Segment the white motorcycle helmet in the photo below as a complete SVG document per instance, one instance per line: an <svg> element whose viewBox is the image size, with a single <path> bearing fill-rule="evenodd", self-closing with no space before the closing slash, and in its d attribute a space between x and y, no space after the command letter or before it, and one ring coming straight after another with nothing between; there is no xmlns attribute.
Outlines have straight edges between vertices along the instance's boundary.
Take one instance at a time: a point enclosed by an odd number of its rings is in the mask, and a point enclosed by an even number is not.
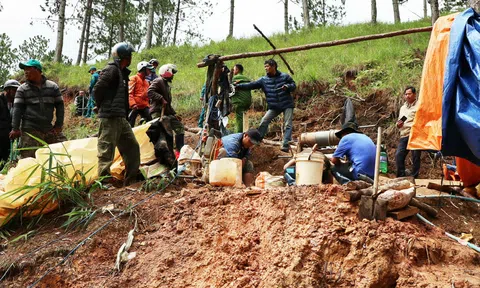
<svg viewBox="0 0 480 288"><path fill-rule="evenodd" d="M142 61L137 64L137 71L140 72L144 69L149 69L154 67L146 61Z"/></svg>
<svg viewBox="0 0 480 288"><path fill-rule="evenodd" d="M159 70L159 74L162 78L167 79L172 78L174 74L175 74L178 72L177 68L175 64L165 64L161 66Z"/></svg>

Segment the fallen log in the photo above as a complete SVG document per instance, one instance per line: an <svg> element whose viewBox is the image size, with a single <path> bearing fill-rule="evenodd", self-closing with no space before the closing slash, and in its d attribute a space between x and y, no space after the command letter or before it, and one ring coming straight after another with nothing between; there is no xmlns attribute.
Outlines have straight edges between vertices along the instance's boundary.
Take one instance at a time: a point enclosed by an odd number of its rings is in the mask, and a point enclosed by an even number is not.
<svg viewBox="0 0 480 288"><path fill-rule="evenodd" d="M425 27L408 29L391 32L357 37L339 40L330 41L297 46L286 48L277 49L265 51L255 52L250 52L230 55L222 56L217 59L220 61L225 61L246 58L258 57L293 52L313 49L316 48L329 47L353 43L370 40L380 39L387 38L409 34L423 32L429 32L432 30L432 26L428 26L430 27ZM206 67L207 66L205 62L196 63L198 68Z"/></svg>
<svg viewBox="0 0 480 288"><path fill-rule="evenodd" d="M461 189L460 187L445 185L440 185L435 183L429 182L427 186L428 189L431 189L443 192L450 193L460 193Z"/></svg>
<svg viewBox="0 0 480 288"><path fill-rule="evenodd" d="M412 198L409 203L409 205L414 206L424 211L429 215L433 217L436 217L438 213L438 211L429 205L418 200L419 199L413 198Z"/></svg>

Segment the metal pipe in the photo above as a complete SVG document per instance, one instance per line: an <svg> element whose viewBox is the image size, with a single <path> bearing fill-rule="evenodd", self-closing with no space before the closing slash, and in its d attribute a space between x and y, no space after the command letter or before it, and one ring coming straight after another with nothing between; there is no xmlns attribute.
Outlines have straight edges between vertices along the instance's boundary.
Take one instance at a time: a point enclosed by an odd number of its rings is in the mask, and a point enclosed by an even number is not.
<svg viewBox="0 0 480 288"><path fill-rule="evenodd" d="M452 198L457 199L474 202L479 203L480 203L480 200L478 199L471 198L462 196L450 195L419 195L414 197L419 198Z"/></svg>
<svg viewBox="0 0 480 288"><path fill-rule="evenodd" d="M471 243L457 237L447 232L445 232L445 235L456 241L461 244L469 247L480 253L480 247L477 246ZM437 227L434 224L419 214L416 214L417 218L418 218L425 223L434 227Z"/></svg>
<svg viewBox="0 0 480 288"><path fill-rule="evenodd" d="M335 136L335 133L339 131L340 130L329 130L325 131L313 132L302 133L300 136L299 146L307 145L308 146L312 146L316 144L319 147L333 146L338 144L340 140L340 139Z"/></svg>

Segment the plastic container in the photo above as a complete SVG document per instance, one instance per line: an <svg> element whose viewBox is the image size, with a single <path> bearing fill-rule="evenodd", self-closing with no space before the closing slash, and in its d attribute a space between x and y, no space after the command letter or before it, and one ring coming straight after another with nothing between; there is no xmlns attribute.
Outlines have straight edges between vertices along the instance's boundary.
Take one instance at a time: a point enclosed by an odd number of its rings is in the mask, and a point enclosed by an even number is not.
<svg viewBox="0 0 480 288"><path fill-rule="evenodd" d="M296 162L295 173L295 177L296 185L317 185L322 183L322 177L324 162L324 155L319 152L314 152L310 149L306 149L299 153L295 156Z"/></svg>
<svg viewBox="0 0 480 288"><path fill-rule="evenodd" d="M380 172L386 174L388 171L388 156L384 147L385 146L381 146L380 159L380 163L379 168Z"/></svg>
<svg viewBox="0 0 480 288"><path fill-rule="evenodd" d="M218 160L213 160L209 165L209 183L214 186L231 186L242 187L242 162L240 159L232 158L223 158Z"/></svg>

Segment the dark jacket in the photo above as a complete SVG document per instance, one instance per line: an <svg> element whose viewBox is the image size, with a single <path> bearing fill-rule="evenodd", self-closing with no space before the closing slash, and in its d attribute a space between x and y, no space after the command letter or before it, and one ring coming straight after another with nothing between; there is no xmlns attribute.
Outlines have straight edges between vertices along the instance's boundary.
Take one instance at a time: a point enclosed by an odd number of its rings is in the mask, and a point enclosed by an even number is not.
<svg viewBox="0 0 480 288"><path fill-rule="evenodd" d="M172 102L171 89L167 81L161 77L157 77L150 85L148 91L148 96L151 101L150 110L150 114L157 113L161 113L162 109L162 99L164 99L167 103L165 106L164 116L175 115L176 113L171 104Z"/></svg>
<svg viewBox="0 0 480 288"><path fill-rule="evenodd" d="M245 83L236 85L236 89L243 90L262 89L265 94L267 103L268 105L268 109L277 110L284 110L288 108L294 108L294 102L291 93L296 89L296 85L293 79L288 74L280 72L277 69L277 73L273 76L266 75L255 81L249 83ZM286 91L282 90L281 88L284 84L288 87Z"/></svg>
<svg viewBox="0 0 480 288"><path fill-rule="evenodd" d="M4 94L0 94L0 130L6 130L10 131L11 129L11 117L10 110L8 107L8 103L7 98Z"/></svg>
<svg viewBox="0 0 480 288"><path fill-rule="evenodd" d="M128 83L130 70L125 67L122 71L116 62L111 62L103 69L97 82L94 87L93 92L99 112L98 117L100 118L104 118L127 117L129 104L128 99Z"/></svg>
<svg viewBox="0 0 480 288"><path fill-rule="evenodd" d="M20 130L20 121L22 124L22 129L27 129L39 131L44 133L48 132L54 127L62 127L64 119L64 103L58 85L52 81L47 80L43 75L42 78L42 83L40 88L35 85L28 80L17 89L14 100L14 107L12 115L12 128L16 130ZM52 126L54 111L56 120L54 126Z"/></svg>

